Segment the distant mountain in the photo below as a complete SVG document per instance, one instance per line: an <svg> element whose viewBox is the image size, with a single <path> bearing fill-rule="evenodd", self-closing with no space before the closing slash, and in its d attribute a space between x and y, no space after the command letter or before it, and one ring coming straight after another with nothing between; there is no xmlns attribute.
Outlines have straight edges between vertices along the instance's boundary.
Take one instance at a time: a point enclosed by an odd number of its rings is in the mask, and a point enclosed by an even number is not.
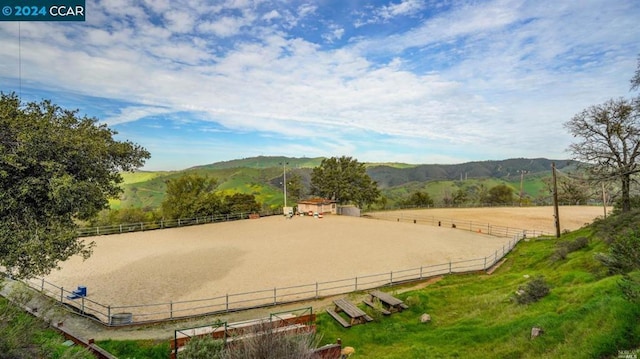
<svg viewBox="0 0 640 359"><path fill-rule="evenodd" d="M542 158L534 159L519 158L496 161L471 162L451 165L433 164L420 165L402 168L370 164L367 170L368 175L382 188L393 187L413 182L421 182L439 180L461 180L487 178L494 178L509 181L515 177L519 177L522 170L528 175L543 173L550 173L552 161L556 163L556 167L560 170L575 170L578 162L570 160L551 160Z"/></svg>
<svg viewBox="0 0 640 359"><path fill-rule="evenodd" d="M249 168L260 169L276 167L283 167L283 164L290 168L311 168L319 166L323 159L322 157L312 158L294 158L279 156L260 156L254 157L218 162L211 164L194 167L190 169L217 169L240 168Z"/></svg>
<svg viewBox="0 0 640 359"><path fill-rule="evenodd" d="M522 184L524 192L533 198L545 187L542 179L551 175L551 163L555 162L558 169L565 172L576 170L577 162L569 160L551 160L542 158L532 159L520 158L494 161L482 161L448 165L437 164L365 163L368 175L378 183L383 195L389 199L391 204L407 196L414 191L427 191L436 202L460 188L476 183L489 187L502 183L507 184L519 190L520 186L520 174L522 170L526 175ZM120 199L112 201L112 208L127 207L141 207L154 208L159 207L163 199L167 180L192 172L216 178L218 182L218 190L228 193L246 193L255 195L259 202L267 206L279 206L283 200L282 186L284 166L289 174L295 174L301 176L303 185L309 188L312 169L320 165L323 158L296 158L277 156L260 156L214 163L190 168L181 171L161 172L147 172L143 171L124 175L124 192Z"/></svg>

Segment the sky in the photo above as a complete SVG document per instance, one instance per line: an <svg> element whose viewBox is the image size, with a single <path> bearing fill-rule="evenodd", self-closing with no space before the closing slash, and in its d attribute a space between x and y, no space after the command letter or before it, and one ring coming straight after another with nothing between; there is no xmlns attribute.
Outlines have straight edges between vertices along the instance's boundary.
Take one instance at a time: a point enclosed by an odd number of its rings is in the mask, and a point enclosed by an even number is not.
<svg viewBox="0 0 640 359"><path fill-rule="evenodd" d="M612 98L638 96L628 90L640 55L640 1L631 0L497 0L493 1L369 0L201 0L86 0L85 22L0 22L0 92L18 94L24 102L47 100L98 120L118 132L115 138L140 144L152 153L143 170L177 170L204 164L256 156L320 157L350 156L361 162L400 162L418 164L446 164L525 157L563 159L572 157L567 148L574 140L562 125L584 109Z"/></svg>

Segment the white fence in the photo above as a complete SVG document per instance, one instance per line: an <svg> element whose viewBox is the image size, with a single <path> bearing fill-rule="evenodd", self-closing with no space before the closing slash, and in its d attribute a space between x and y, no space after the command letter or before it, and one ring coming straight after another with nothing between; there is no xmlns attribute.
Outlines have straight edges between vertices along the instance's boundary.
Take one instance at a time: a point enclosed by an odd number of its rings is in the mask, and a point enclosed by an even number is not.
<svg viewBox="0 0 640 359"><path fill-rule="evenodd" d="M127 223L114 225L94 227L84 227L78 229L78 235L82 237L115 234L171 228L221 222L240 220L251 218L254 214L248 213L234 213L230 214L203 216L191 218L171 219L165 219L149 222L145 222ZM282 213L281 212L261 212L258 216L269 216Z"/></svg>

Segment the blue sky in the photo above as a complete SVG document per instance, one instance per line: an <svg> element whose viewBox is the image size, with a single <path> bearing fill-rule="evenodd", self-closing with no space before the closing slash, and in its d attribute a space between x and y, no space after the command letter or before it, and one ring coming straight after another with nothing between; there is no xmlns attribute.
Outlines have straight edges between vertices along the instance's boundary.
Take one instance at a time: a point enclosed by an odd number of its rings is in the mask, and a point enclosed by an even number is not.
<svg viewBox="0 0 640 359"><path fill-rule="evenodd" d="M303 157L348 155L364 162L453 163L521 157L570 158L567 148L572 139L562 125L586 107L620 96L631 97L629 82L636 68L640 47L640 2L617 0L546 1L542 0L450 1L408 0L376 1L354 0L230 0L226 1L152 0L87 1L86 22L0 22L0 91L20 93L24 101L47 99L100 120L119 132L118 138L130 140L147 148L152 155L144 170L173 170L220 161L263 155Z"/></svg>

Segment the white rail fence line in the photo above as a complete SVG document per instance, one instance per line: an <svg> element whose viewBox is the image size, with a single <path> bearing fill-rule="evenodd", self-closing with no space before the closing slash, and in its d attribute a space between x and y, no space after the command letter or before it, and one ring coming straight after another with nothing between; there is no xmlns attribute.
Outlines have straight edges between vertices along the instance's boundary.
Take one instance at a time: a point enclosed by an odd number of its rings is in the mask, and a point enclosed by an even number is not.
<svg viewBox="0 0 640 359"><path fill-rule="evenodd" d="M539 230L525 230L513 227L498 226L487 223L469 221L446 218L439 218L434 216L411 214L407 214L400 212L372 212L365 215L370 218L400 222L412 222L415 224L424 224L444 227L448 227L475 232L501 237L510 237L521 234L525 237L529 236L532 237L552 235L550 232Z"/></svg>
<svg viewBox="0 0 640 359"><path fill-rule="evenodd" d="M277 287L241 293L228 293L221 296L204 299L136 305L106 305L84 297L68 299L74 293L43 279L25 281L29 286L51 297L80 314L108 326L117 326L157 322L230 312L317 299L323 297L344 294L402 283L427 279L431 277L448 274L486 271L511 251L521 239L526 238L527 231L519 230L503 248L485 257L460 261L454 261L408 269L307 284L277 288ZM510 233L516 229L500 229L495 226L489 226L491 232L495 235Z"/></svg>
<svg viewBox="0 0 640 359"><path fill-rule="evenodd" d="M204 216L192 218L188 218L160 220L148 222L144 222L126 223L114 225L93 227L82 227L77 230L79 236L83 237L125 233L172 228L221 222L249 219L252 213L232 213L234 214L214 215ZM258 216L264 217L282 213L272 211L270 212L261 212Z"/></svg>

